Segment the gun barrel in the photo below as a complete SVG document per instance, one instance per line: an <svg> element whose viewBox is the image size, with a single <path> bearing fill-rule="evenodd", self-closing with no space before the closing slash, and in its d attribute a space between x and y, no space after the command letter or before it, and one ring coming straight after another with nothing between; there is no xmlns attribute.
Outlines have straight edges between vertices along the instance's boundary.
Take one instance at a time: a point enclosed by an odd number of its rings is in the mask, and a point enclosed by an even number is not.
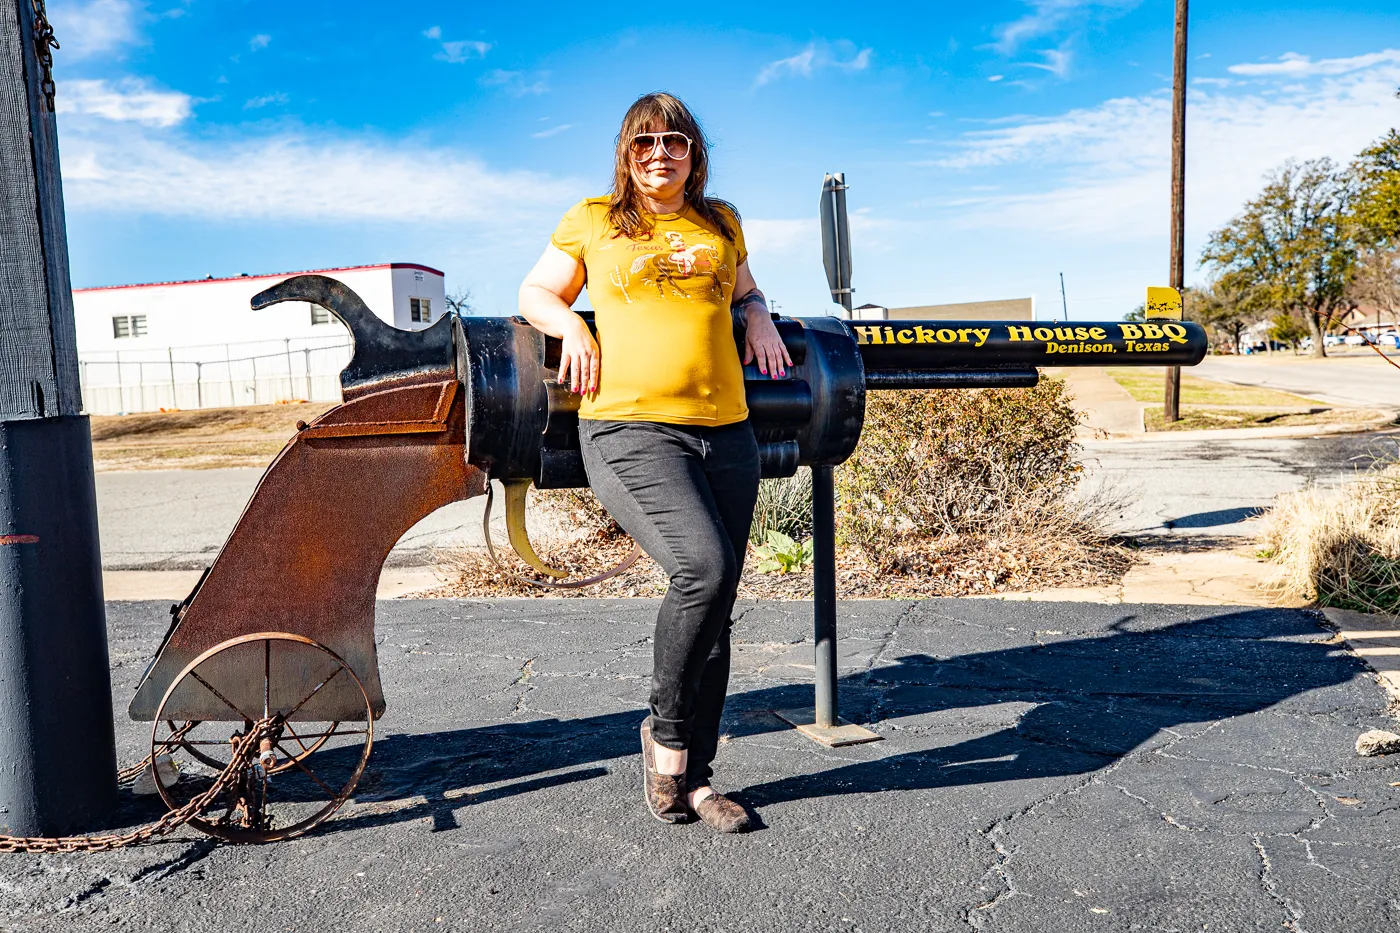
<svg viewBox="0 0 1400 933"><path fill-rule="evenodd" d="M1023 372L1041 366L1190 366L1199 363L1207 351L1207 335L1198 324L1172 321L1071 323L967 321L882 321L847 324L855 337L871 388L954 387L937 379L954 379L957 370L969 374L1012 370ZM949 374L920 383L918 375ZM972 380L971 384L987 385L1000 383Z"/></svg>

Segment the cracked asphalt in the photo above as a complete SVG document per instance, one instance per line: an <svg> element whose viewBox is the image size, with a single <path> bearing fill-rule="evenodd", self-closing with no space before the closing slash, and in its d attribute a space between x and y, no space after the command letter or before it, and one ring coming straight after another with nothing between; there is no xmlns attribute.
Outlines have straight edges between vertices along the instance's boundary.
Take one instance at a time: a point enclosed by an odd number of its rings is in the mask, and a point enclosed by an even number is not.
<svg viewBox="0 0 1400 933"><path fill-rule="evenodd" d="M1400 755L1359 760L1351 748L1359 731L1395 726L1373 677L1312 613L1298 610L957 600L844 602L840 608L842 713L882 734L883 742L831 751L786 728L768 712L810 700L810 610L804 603L742 603L718 781L759 812L759 831L722 838L701 825L669 827L652 820L640 800L636 731L648 685L654 601L396 601L379 603L378 640L388 708L356 799L311 837L254 848L219 845L186 831L164 842L113 853L6 857L0 929L32 931L93 929L363 931L431 930L750 931L1378 931L1400 927ZM138 759L148 727L125 720L126 700L163 631L166 603L108 604L120 758ZM150 798L129 798L107 828L131 826L160 812Z"/></svg>

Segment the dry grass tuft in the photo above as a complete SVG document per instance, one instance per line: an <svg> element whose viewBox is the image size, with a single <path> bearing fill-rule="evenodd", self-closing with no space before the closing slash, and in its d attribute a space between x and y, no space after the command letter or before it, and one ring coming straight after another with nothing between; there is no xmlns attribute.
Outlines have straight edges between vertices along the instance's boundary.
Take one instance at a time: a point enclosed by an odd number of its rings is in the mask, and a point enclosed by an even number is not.
<svg viewBox="0 0 1400 933"><path fill-rule="evenodd" d="M1267 514L1261 536L1265 555L1276 567L1269 583L1288 596L1318 601L1323 606L1381 613L1400 613L1400 510L1396 506L1400 491L1400 465L1390 465L1382 470L1356 478L1335 489L1311 488L1281 495Z"/></svg>

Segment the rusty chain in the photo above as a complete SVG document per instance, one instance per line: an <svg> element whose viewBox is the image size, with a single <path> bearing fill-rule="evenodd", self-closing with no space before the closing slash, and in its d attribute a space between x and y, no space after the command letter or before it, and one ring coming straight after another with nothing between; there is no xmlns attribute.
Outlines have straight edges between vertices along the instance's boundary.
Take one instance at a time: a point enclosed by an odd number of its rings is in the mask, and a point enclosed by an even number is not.
<svg viewBox="0 0 1400 933"><path fill-rule="evenodd" d="M40 79L40 91L44 98L49 112L54 112L56 88L52 75L53 58L51 50L60 48L52 27L47 19L44 0L31 0L33 15L33 40L35 54L41 70Z"/></svg>
<svg viewBox="0 0 1400 933"><path fill-rule="evenodd" d="M168 833L189 821L222 795L244 770L256 760L261 740L271 734L271 722L261 719L234 743L231 760L210 788L179 808L168 812L156 822L122 834L57 837L30 837L0 836L0 852L26 852L57 853L105 851L137 844ZM154 766L153 756L149 756L142 764L122 771L121 776L131 775L148 765ZM188 732L196 723L188 723L173 734L166 744Z"/></svg>

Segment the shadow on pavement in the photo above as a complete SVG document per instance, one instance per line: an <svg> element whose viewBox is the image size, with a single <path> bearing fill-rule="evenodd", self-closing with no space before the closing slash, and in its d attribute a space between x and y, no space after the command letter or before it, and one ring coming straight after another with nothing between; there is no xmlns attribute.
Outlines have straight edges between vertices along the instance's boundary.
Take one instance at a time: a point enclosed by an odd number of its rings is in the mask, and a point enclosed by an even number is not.
<svg viewBox="0 0 1400 933"><path fill-rule="evenodd" d="M1032 705L1014 725L948 745L878 758L752 786L737 795L753 806L805 798L931 788L1086 773L1105 767L1165 729L1263 710L1298 694L1350 680L1363 669L1359 661L1322 642L1280 641L1282 637L1321 634L1317 623L1301 611L1245 610L1154 629L1133 631L1134 616L1126 615L1102 635L1057 637L1047 643L940 658L918 653L841 679L841 709L850 720L913 730L921 726L900 719L947 712L968 720L977 707L1011 703ZM575 719L548 719L421 734L394 734L376 743L369 769L356 794L357 810L325 825L319 832L336 832L432 816L435 830L455 828L457 808L602 776L604 767L544 775L636 754L641 710ZM735 738L786 730L768 711L810 703L811 685L793 684L731 694L724 728ZM974 722L954 726L963 733L983 728ZM459 789L491 784L475 795ZM420 795L426 802L405 804Z"/></svg>
<svg viewBox="0 0 1400 933"><path fill-rule="evenodd" d="M1163 528L1174 529L1205 528L1240 523L1262 514L1265 510L1261 508L1249 507L1242 507L1189 514L1175 519L1170 519L1163 522Z"/></svg>

